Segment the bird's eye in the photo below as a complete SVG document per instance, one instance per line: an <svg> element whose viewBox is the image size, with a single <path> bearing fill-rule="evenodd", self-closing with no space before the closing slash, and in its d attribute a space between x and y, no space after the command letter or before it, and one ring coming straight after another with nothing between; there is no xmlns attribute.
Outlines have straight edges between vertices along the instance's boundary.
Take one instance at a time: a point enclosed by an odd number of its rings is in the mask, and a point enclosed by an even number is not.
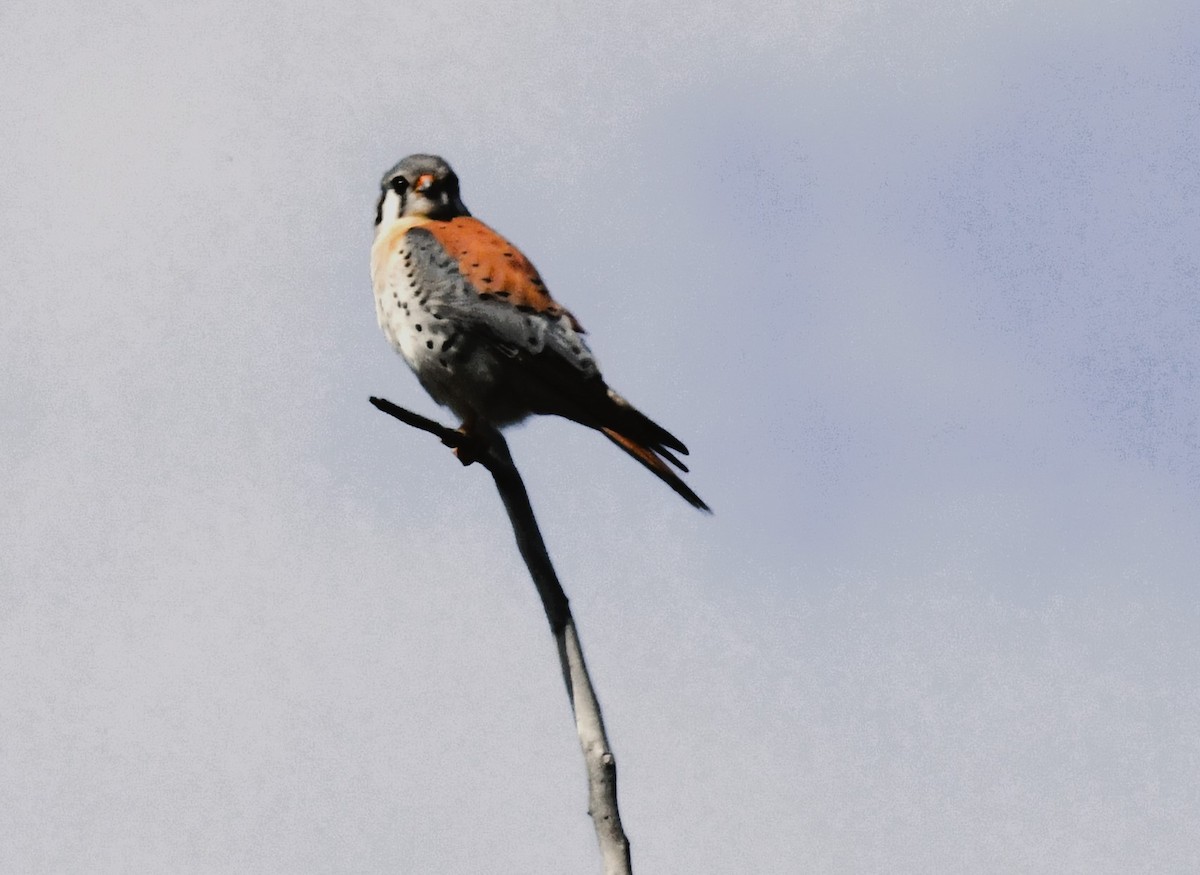
<svg viewBox="0 0 1200 875"><path fill-rule="evenodd" d="M407 189L409 185L408 181L403 176L398 176L389 182L391 189L398 194L403 195Z"/></svg>

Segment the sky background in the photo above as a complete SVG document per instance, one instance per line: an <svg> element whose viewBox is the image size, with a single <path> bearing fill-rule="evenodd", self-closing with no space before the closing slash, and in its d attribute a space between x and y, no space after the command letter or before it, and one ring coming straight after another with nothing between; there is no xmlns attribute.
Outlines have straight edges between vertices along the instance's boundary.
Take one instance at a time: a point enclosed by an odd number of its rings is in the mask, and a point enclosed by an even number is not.
<svg viewBox="0 0 1200 875"><path fill-rule="evenodd" d="M376 327L367 265L378 176L402 155L431 150L452 161L471 211L517 242L584 325L610 382L693 449L691 484L717 512L700 516L595 433L558 419L514 428L509 437L574 609L620 767L620 804L638 873L951 872L1164 873L1200 871L1200 245L1200 11L1187 0L825 3L292 3L284 13L267 4L5 0L0 10L0 872L365 873L599 871L580 754L550 635L488 476L368 406L369 394L437 413Z"/></svg>

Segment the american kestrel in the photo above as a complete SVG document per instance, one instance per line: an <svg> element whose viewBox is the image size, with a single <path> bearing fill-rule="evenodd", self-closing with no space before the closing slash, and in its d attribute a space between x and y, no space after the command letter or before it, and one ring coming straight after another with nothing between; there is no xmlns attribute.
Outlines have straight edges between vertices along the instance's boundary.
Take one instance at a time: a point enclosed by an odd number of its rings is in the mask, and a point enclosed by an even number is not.
<svg viewBox="0 0 1200 875"><path fill-rule="evenodd" d="M598 430L698 509L709 509L666 463L687 471L673 453L688 454L684 444L609 388L582 336L584 329L570 312L553 300L533 264L513 244L470 214L460 197L459 179L441 157L418 154L404 158L383 176L376 214L371 269L380 328L432 397L462 418L461 430L469 437L518 422L533 414L556 414Z"/></svg>

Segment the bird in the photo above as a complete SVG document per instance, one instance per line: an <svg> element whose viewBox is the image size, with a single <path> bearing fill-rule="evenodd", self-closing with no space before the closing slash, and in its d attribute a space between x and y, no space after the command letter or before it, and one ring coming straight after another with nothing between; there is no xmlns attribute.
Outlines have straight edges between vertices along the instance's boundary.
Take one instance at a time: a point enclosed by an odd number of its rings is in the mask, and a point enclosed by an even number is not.
<svg viewBox="0 0 1200 875"><path fill-rule="evenodd" d="M415 153L402 159L382 176L375 217L375 234L371 249L371 272L379 325L390 344L403 357L428 395L460 417L463 439L456 451L464 465L473 462L472 442L483 447L489 434L533 415L557 415L599 431L700 511L712 511L675 471L688 471L677 455L689 454L683 442L639 411L606 384L575 316L554 299L532 262L512 243L471 214L461 198L459 178L441 156Z"/></svg>

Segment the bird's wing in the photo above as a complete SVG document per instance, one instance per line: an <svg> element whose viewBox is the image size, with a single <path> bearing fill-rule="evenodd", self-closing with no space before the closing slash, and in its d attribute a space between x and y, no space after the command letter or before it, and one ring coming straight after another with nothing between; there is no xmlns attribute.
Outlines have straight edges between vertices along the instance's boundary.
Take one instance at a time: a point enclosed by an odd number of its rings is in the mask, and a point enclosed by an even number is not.
<svg viewBox="0 0 1200 875"><path fill-rule="evenodd" d="M583 329L574 316L552 298L537 270L525 255L500 234L473 217L459 217L447 222L432 222L424 227L455 262L464 277L480 297L486 300L493 298L509 304L521 312L534 313L553 318L565 318L575 332L583 333Z"/></svg>
<svg viewBox="0 0 1200 875"><path fill-rule="evenodd" d="M531 262L506 239L473 217L460 217L448 222L430 222L407 228L399 245L405 260L396 266L414 279L419 293L441 317L453 320L461 329L490 339L499 349L540 368L565 369L560 379L599 378L599 367L582 337L583 330L573 315L554 300Z"/></svg>

